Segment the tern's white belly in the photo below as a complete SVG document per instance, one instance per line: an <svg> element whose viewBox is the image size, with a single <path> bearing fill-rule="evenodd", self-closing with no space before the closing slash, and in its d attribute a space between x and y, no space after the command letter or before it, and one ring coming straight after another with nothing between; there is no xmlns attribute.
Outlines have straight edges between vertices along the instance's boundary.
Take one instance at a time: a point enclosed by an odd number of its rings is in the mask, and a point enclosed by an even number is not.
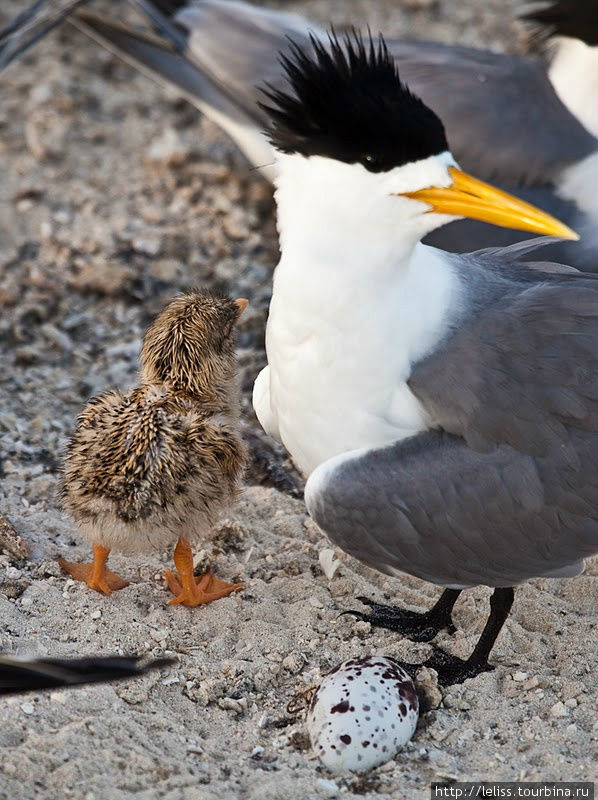
<svg viewBox="0 0 598 800"><path fill-rule="evenodd" d="M384 359L382 353L359 353L358 342L343 341L343 353L328 340L327 352L321 351L315 338L284 347L279 345L270 357L269 377L271 406L276 410L279 436L298 468L306 475L330 457L349 450L380 446L414 434L429 427L429 421L423 408L405 383L407 369L394 358Z"/></svg>

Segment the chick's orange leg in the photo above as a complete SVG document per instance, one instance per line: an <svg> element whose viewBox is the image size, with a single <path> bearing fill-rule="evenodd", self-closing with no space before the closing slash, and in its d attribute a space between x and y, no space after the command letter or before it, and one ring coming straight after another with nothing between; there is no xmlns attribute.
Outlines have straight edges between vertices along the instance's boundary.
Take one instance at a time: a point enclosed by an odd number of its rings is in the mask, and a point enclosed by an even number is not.
<svg viewBox="0 0 598 800"><path fill-rule="evenodd" d="M215 601L243 588L243 584L231 584L213 577L208 572L197 579L193 573L193 559L192 550L188 542L180 536L174 551L174 561L177 571L177 575L170 571L164 571L168 587L175 597L168 603L172 605L179 604L193 607Z"/></svg>
<svg viewBox="0 0 598 800"><path fill-rule="evenodd" d="M109 595L115 590L121 589L129 585L129 583L107 568L106 563L111 549L98 545L93 545L93 562L80 564L59 558L58 562L61 567L76 580L85 582L91 589Z"/></svg>

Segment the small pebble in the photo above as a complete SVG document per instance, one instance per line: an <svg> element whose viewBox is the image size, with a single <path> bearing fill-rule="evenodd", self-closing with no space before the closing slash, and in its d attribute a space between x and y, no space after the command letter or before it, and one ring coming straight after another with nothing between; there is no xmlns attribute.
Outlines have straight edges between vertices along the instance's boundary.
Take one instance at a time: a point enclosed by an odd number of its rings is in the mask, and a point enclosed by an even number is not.
<svg viewBox="0 0 598 800"><path fill-rule="evenodd" d="M539 683L539 681L537 677L534 676L522 683L522 688L525 690L529 690L537 687Z"/></svg>
<svg viewBox="0 0 598 800"><path fill-rule="evenodd" d="M21 709L24 713L28 715L32 715L34 712L34 706L30 703L25 703L21 705Z"/></svg>
<svg viewBox="0 0 598 800"><path fill-rule="evenodd" d="M287 655L282 661L282 667L289 672L295 674L300 673L305 663L305 660L301 654L293 652Z"/></svg>
<svg viewBox="0 0 598 800"><path fill-rule="evenodd" d="M339 788L335 782L331 780L321 779L316 780L316 788L319 793L325 797L332 798L336 798L339 794Z"/></svg>
<svg viewBox="0 0 598 800"><path fill-rule="evenodd" d="M551 707L550 712L551 716L558 718L567 716L569 714L569 710L560 700Z"/></svg>
<svg viewBox="0 0 598 800"><path fill-rule="evenodd" d="M10 566L7 566L9 567L6 567L6 577L11 579L20 578L22 574L22 571L14 567Z"/></svg>
<svg viewBox="0 0 598 800"><path fill-rule="evenodd" d="M416 678L418 689L425 698L427 706L431 709L438 708L443 700L443 696L438 684L438 677L436 671L427 667L421 667L416 674Z"/></svg>
<svg viewBox="0 0 598 800"><path fill-rule="evenodd" d="M147 150L147 156L152 161L168 165L180 164L185 161L189 154L189 149L183 142L176 130L172 128L166 128L161 135L153 140Z"/></svg>
<svg viewBox="0 0 598 800"><path fill-rule="evenodd" d="M365 636L371 632L371 623L367 621L363 620L359 620L352 625L352 632L360 636Z"/></svg>
<svg viewBox="0 0 598 800"><path fill-rule="evenodd" d="M334 576L340 565L340 561L335 558L335 551L330 548L325 548L319 551L319 562L322 570L328 580L331 580Z"/></svg>

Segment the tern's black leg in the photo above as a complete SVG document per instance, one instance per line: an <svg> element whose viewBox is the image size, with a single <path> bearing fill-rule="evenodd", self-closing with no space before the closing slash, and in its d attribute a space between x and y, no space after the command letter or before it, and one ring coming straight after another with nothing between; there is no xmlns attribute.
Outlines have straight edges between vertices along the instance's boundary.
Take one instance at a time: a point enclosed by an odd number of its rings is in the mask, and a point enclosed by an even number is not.
<svg viewBox="0 0 598 800"><path fill-rule="evenodd" d="M496 588L490 600L491 612L483 631L471 655L467 660L463 660L449 654L442 650L437 649L430 658L425 661L423 665L408 664L402 663L403 667L412 672L420 666L427 666L437 670L439 683L445 685L460 683L483 672L494 668L488 664L488 658L496 640L508 616L512 606L514 597L514 590L510 588Z"/></svg>
<svg viewBox="0 0 598 800"><path fill-rule="evenodd" d="M434 638L441 629L448 628L451 633L455 631L451 615L453 608L461 590L446 589L437 602L428 612L422 613L415 612L387 605L378 604L364 597L356 598L361 602L367 605L372 609L371 613L365 613L351 610L343 613L351 614L378 627L382 627L405 634L413 641L426 642Z"/></svg>

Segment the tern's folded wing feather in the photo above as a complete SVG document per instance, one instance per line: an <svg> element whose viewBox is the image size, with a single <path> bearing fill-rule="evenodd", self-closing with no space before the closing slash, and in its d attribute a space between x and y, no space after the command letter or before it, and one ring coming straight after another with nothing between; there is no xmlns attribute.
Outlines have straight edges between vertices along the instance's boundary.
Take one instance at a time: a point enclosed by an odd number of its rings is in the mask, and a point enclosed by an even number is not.
<svg viewBox="0 0 598 800"><path fill-rule="evenodd" d="M75 25L108 49L160 82L173 85L192 103L204 111L213 108L234 122L241 124L256 124L255 113L251 108L251 115L244 113L242 105L229 99L225 91L215 84L205 72L199 69L185 57L154 36L145 34L95 13L84 11L78 13L74 19Z"/></svg>
<svg viewBox="0 0 598 800"><path fill-rule="evenodd" d="M598 432L598 281L592 276L574 274L547 275L545 282L516 287L481 311L462 321L457 332L429 357L413 369L408 384L440 428L464 437L470 447L483 450L498 444L507 444L525 454L546 455L557 450L573 460L577 458L571 435L573 429Z"/></svg>
<svg viewBox="0 0 598 800"><path fill-rule="evenodd" d="M186 55L192 62L205 71L241 105L245 106L249 103L254 115L258 115L260 121L266 122L268 118L257 108L257 102L264 99L258 88L268 82L280 86L284 81L279 55L289 51L289 37L301 47L310 48L309 33L325 38L325 32L315 24L297 15L242 3L229 2L224 4L219 0L205 0L199 3L187 4L174 18L188 33L188 46Z"/></svg>
<svg viewBox="0 0 598 800"><path fill-rule="evenodd" d="M504 445L482 454L469 449L462 438L433 430L384 448L340 456L323 464L309 478L305 492L306 505L314 520L335 544L364 563L385 573L404 572L441 585L461 588L474 585L509 586L537 576L553 577L579 574L584 558L598 551L598 435L576 432L580 463L577 469L520 453Z"/></svg>

